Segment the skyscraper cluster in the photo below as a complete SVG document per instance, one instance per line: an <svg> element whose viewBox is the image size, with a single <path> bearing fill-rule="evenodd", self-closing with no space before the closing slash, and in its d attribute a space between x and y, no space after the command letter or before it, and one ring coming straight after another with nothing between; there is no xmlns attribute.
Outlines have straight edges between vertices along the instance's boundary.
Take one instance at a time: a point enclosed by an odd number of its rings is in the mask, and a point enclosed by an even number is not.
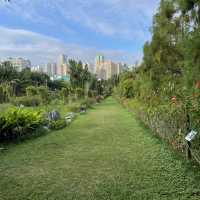
<svg viewBox="0 0 200 200"><path fill-rule="evenodd" d="M70 71L69 60L67 56L63 54L58 57L58 58L57 62L48 62L47 64L43 65L31 66L31 64L30 60L19 57L20 58L14 58L10 57L5 61L9 61L17 70L17 71L21 71L26 68L30 68L32 72L33 71L44 73L45 73L53 80L60 80L58 79L69 80L70 78ZM110 78L114 75L118 75L125 69L127 69L127 65L122 64L120 63L116 63L112 61L105 60L105 57L102 55L97 55L95 59L95 64L87 63L83 63L83 67L87 67L91 74L96 74L97 78L100 79L106 80Z"/></svg>
<svg viewBox="0 0 200 200"><path fill-rule="evenodd" d="M115 63L111 61L106 61L103 55L97 55L95 61L96 72L97 78L106 80L110 78L114 75L118 75L124 70L126 66L120 63Z"/></svg>
<svg viewBox="0 0 200 200"><path fill-rule="evenodd" d="M69 65L68 61L68 57L65 55L63 54L59 56L57 62L49 62L45 65L44 66L40 66L32 67L32 71L36 71L45 73L53 80L61 79L65 80L69 80L70 78Z"/></svg>

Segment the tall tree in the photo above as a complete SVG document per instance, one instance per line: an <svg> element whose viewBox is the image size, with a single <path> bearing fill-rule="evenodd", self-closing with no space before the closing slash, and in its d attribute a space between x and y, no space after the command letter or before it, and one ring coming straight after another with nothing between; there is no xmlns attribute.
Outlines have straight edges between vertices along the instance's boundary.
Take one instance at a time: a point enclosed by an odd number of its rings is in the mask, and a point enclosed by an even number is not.
<svg viewBox="0 0 200 200"><path fill-rule="evenodd" d="M0 83L12 81L13 79L17 79L19 75L19 74L16 70L12 65L10 62L5 62L1 64L0 65Z"/></svg>

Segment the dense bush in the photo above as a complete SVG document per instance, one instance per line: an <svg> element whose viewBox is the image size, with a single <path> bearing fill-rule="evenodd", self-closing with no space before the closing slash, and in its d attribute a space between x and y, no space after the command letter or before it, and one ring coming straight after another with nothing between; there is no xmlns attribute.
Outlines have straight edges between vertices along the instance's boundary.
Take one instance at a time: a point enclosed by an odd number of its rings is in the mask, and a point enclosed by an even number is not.
<svg viewBox="0 0 200 200"><path fill-rule="evenodd" d="M37 88L37 92L40 97L43 104L46 105L50 103L51 102L50 93L47 87L43 86L41 86Z"/></svg>
<svg viewBox="0 0 200 200"><path fill-rule="evenodd" d="M63 119L59 119L61 120L54 120L50 121L49 126L50 129L54 130L58 130L63 128L67 126L67 124L65 120Z"/></svg>
<svg viewBox="0 0 200 200"><path fill-rule="evenodd" d="M135 68L131 71L124 73L120 76L120 82L115 92L127 106L135 111L145 124L149 126L156 134L170 142L175 147L183 150L186 145L184 136L191 130L200 131L200 67L200 56L199 52L200 46L200 34L199 30L200 24L200 12L199 1L191 1L186 0L178 1L165 0L161 1L153 20L152 31L152 39L144 45L143 52L143 59L140 65ZM200 138L198 135L192 143L192 148L197 149L200 153Z"/></svg>
<svg viewBox="0 0 200 200"><path fill-rule="evenodd" d="M96 102L97 101L93 98L88 98L86 99L81 102L81 106L85 106L87 108L91 108L93 104L94 105Z"/></svg>
<svg viewBox="0 0 200 200"><path fill-rule="evenodd" d="M62 88L60 94L61 92L61 97L63 101L64 105L66 103L68 103L69 99L70 92L70 88L64 87L66 88Z"/></svg>
<svg viewBox="0 0 200 200"><path fill-rule="evenodd" d="M12 103L17 106L23 105L24 106L30 107L35 106L39 106L41 103L41 98L38 96L25 96L21 97L17 97L13 99L12 98Z"/></svg>
<svg viewBox="0 0 200 200"><path fill-rule="evenodd" d="M23 137L27 135L29 135L35 131L41 126L43 125L44 121L44 119L42 113L25 109L19 109L15 108L8 111L2 115L0 117L0 140L9 140L18 138Z"/></svg>
<svg viewBox="0 0 200 200"><path fill-rule="evenodd" d="M150 128L152 129L155 134L164 139L174 146L175 148L180 150L183 151L185 147L185 141L184 137L187 131L187 119L185 111L183 107L183 105L176 105L172 104L166 105L160 105L156 107L152 106L150 107L142 103L136 99L121 99L122 104L127 107L130 111L134 111L141 120Z"/></svg>
<svg viewBox="0 0 200 200"><path fill-rule="evenodd" d="M99 95L100 96L96 96L96 102L99 103L104 99L104 97Z"/></svg>
<svg viewBox="0 0 200 200"><path fill-rule="evenodd" d="M88 93L88 97L90 98L94 98L97 94L97 92L93 90L89 90Z"/></svg>
<svg viewBox="0 0 200 200"><path fill-rule="evenodd" d="M33 86L30 86L26 88L26 95L29 96L34 96L38 94L37 87Z"/></svg>
<svg viewBox="0 0 200 200"><path fill-rule="evenodd" d="M132 79L128 79L126 80L125 80L121 82L119 87L120 89L120 96L128 98L130 98L134 97L134 80Z"/></svg>
<svg viewBox="0 0 200 200"><path fill-rule="evenodd" d="M84 90L81 88L76 88L75 94L76 92L76 98L79 99L83 97L84 97Z"/></svg>
<svg viewBox="0 0 200 200"><path fill-rule="evenodd" d="M200 90L198 87L193 89L193 95L188 95L183 93L172 97L171 99L166 100L161 96L154 94L150 97L145 99L137 98L128 99L125 97L119 100L127 107L137 113L137 115L146 125L152 129L154 133L158 135L162 138L166 140L176 148L182 151L185 149L185 136L189 130L194 130L200 133ZM200 152L200 136L197 136L193 143L192 148Z"/></svg>
<svg viewBox="0 0 200 200"><path fill-rule="evenodd" d="M80 110L81 104L79 103L72 103L68 105L68 108L70 112L78 113Z"/></svg>
<svg viewBox="0 0 200 200"><path fill-rule="evenodd" d="M4 83L0 84L0 103L2 103L9 102L10 100L14 95L14 91L12 86L10 86L12 85L7 83Z"/></svg>

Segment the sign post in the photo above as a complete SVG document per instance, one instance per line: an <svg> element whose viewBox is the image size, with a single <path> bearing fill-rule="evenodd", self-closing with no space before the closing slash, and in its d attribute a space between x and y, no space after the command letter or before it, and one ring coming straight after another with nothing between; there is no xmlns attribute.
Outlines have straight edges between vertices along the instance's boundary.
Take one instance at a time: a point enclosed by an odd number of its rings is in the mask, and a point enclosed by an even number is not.
<svg viewBox="0 0 200 200"><path fill-rule="evenodd" d="M186 148L186 157L189 161L192 157L191 152L190 147L191 149L191 143L192 142L188 141L185 137L187 145ZM188 111L188 107L186 107L187 113L186 118L187 116L187 128L186 126L187 130L187 134L191 131L190 126L190 117Z"/></svg>
<svg viewBox="0 0 200 200"><path fill-rule="evenodd" d="M197 134L197 132L193 130L191 131L190 131L186 137L185 138L185 139L187 143L186 154L188 160L189 158L189 161L192 157L191 150L192 142L191 144L192 140L194 140Z"/></svg>

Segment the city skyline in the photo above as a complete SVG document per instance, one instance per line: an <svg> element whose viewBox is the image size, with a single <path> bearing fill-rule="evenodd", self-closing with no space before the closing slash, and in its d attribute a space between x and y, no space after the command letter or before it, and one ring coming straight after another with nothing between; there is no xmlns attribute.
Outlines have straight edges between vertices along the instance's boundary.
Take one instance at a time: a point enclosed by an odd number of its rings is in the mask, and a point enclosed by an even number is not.
<svg viewBox="0 0 200 200"><path fill-rule="evenodd" d="M0 30L1 34L0 43L0 53L3 58L10 56L15 57L25 57L31 60L34 65L46 63L50 60L55 60L62 52L66 52L72 58L81 60L84 62L91 62L95 56L99 53L103 54L111 60L118 62L134 63L141 60L142 56L142 48L145 42L151 39L150 29L152 21L152 17L156 9L158 1L154 0L150 2L146 0L138 1L123 0L93 1L84 1L76 0L72 2L67 0L63 1L57 1L47 0L41 1L37 0L33 1L24 0L18 1L13 0L10 4L0 1Z"/></svg>
<svg viewBox="0 0 200 200"><path fill-rule="evenodd" d="M70 78L70 66L69 61L71 58L64 54L62 54L58 56L57 61L50 61L43 65L32 65L30 60L20 57L9 57L5 59L0 60L0 64L2 62L10 62L16 70L20 72L21 71L26 68L30 68L32 72L33 71L47 74L52 80L60 79L69 80ZM88 62L82 62L81 60L83 68L87 67L89 72L96 75L98 77L97 78L106 80L110 78L114 75L119 75L123 70L127 70L129 67L132 68L133 66L129 66L125 63L118 62L114 62L111 60L107 60L103 54L98 54L94 59L94 60L93 64Z"/></svg>

